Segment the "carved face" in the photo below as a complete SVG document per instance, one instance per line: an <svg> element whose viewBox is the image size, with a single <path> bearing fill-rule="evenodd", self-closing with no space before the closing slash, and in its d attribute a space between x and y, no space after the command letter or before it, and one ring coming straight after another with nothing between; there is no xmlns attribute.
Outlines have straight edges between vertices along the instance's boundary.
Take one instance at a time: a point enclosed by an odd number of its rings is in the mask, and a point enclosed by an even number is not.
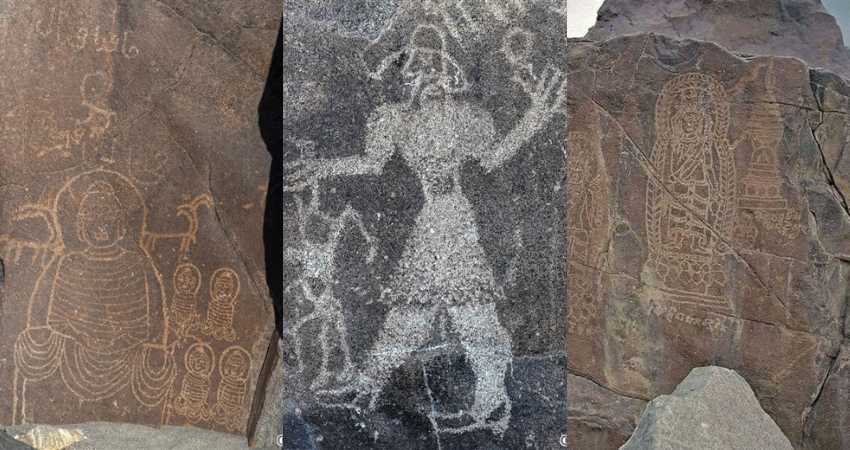
<svg viewBox="0 0 850 450"><path fill-rule="evenodd" d="M195 274L191 267L185 266L180 268L175 279L175 287L178 292L185 294L191 294L196 292L200 281Z"/></svg>
<svg viewBox="0 0 850 450"><path fill-rule="evenodd" d="M195 347L192 351L188 358L187 368L190 372L198 374L205 374L210 370L211 362L201 347Z"/></svg>
<svg viewBox="0 0 850 450"><path fill-rule="evenodd" d="M213 283L212 294L214 300L232 302L234 298L235 284L231 274L225 271L221 276L217 277Z"/></svg>
<svg viewBox="0 0 850 450"><path fill-rule="evenodd" d="M114 195L108 192L91 192L86 194L81 202L77 218L78 233L81 240L92 248L107 248L117 243L124 238L126 231L123 215L118 209L119 202Z"/></svg>
<svg viewBox="0 0 850 450"><path fill-rule="evenodd" d="M229 355L226 361L222 372L225 377L234 378L242 378L245 365L245 361L243 357L240 353L236 352Z"/></svg>
<svg viewBox="0 0 850 450"><path fill-rule="evenodd" d="M671 119L671 130L674 136L682 142L689 143L695 143L707 138L708 130L710 123L708 116L700 109L699 100L696 96L685 96L683 105Z"/></svg>

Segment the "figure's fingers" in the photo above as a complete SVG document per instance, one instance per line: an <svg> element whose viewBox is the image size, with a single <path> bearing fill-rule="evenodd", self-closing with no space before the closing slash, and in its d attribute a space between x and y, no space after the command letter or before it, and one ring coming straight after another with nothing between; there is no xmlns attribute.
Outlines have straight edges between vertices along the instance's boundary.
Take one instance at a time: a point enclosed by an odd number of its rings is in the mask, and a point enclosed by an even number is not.
<svg viewBox="0 0 850 450"><path fill-rule="evenodd" d="M547 85L545 93L545 98L549 98L559 85L562 78L562 72L558 69L554 69L552 76Z"/></svg>
<svg viewBox="0 0 850 450"><path fill-rule="evenodd" d="M548 81L552 75L552 71L551 67L544 68L544 70L538 82L537 87L537 93L541 94L545 94L545 90L547 85L548 85Z"/></svg>
<svg viewBox="0 0 850 450"><path fill-rule="evenodd" d="M557 84L557 89L555 92L555 96L552 107L554 109L560 109L566 97L567 87L567 80L564 74Z"/></svg>

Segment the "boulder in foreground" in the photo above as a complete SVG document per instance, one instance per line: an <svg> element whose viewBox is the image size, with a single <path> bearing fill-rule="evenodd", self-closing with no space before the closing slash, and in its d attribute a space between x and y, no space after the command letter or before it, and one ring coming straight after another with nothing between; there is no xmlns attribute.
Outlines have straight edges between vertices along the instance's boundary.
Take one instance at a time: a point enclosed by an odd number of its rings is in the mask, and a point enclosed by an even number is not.
<svg viewBox="0 0 850 450"><path fill-rule="evenodd" d="M763 411L747 382L733 370L712 366L693 369L671 395L663 395L650 402L635 432L621 450L642 450L680 448L757 450L766 449L777 450L794 448L771 418Z"/></svg>

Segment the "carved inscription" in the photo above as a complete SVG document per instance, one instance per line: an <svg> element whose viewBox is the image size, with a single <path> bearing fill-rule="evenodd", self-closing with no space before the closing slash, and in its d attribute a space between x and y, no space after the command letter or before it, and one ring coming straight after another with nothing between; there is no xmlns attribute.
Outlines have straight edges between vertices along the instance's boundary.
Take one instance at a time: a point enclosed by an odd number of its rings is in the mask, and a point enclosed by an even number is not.
<svg viewBox="0 0 850 450"><path fill-rule="evenodd" d="M688 73L676 77L665 85L656 105L655 116L656 141L651 159L654 172L648 180L646 220L649 255L648 267L657 286L669 295L672 300L712 308L727 309L731 306L723 293L727 278L722 258L728 251L723 240L731 235L734 224L736 201L736 179L734 162L728 140L729 106L723 86L710 76L696 73Z"/></svg>

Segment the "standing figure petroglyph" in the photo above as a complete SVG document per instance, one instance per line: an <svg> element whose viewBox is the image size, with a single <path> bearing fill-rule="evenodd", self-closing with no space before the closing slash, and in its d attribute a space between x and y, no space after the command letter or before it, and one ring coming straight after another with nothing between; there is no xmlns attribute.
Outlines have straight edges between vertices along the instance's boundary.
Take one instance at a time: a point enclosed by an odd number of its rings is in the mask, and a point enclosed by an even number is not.
<svg viewBox="0 0 850 450"><path fill-rule="evenodd" d="M199 270L193 263L183 263L177 267L174 273L173 278L174 295L171 307L171 313L170 318L173 324L182 327L189 326L198 316L196 312L197 298L201 283L201 275Z"/></svg>
<svg viewBox="0 0 850 450"><path fill-rule="evenodd" d="M219 364L219 372L221 379L217 392L217 401L212 411L212 416L217 423L226 426L230 431L238 428L241 422L243 405L247 391L247 378L251 360L250 354L239 346L231 346L222 353Z"/></svg>
<svg viewBox="0 0 850 450"><path fill-rule="evenodd" d="M210 378L215 364L214 353L209 345L199 342L194 344L187 350L184 361L186 372L182 382L180 393L174 401L175 411L185 416L191 421L195 423L201 420L209 420L212 411L207 402L211 384Z"/></svg>
<svg viewBox="0 0 850 450"><path fill-rule="evenodd" d="M61 189L53 208L58 218L56 228L59 238L54 249L57 256L47 262L34 292L28 313L27 327L15 341L15 374L14 421L25 421L26 385L58 375L68 389L82 400L96 400L113 396L129 388L140 404L153 408L160 404L169 392L174 374L174 361L167 343L168 331L163 303L164 291L160 277L153 265L149 254L137 243L145 227L144 212L141 220L127 220L128 211L145 211L143 200L137 189L122 175L108 171L92 171L76 177ZM47 308L37 303L41 291L47 291Z"/></svg>
<svg viewBox="0 0 850 450"><path fill-rule="evenodd" d="M571 162L568 167L567 184L567 257L568 262L567 321L568 328L571 332L581 334L589 331L590 322L596 317L596 298L594 294L589 268L596 267L593 252L593 239L603 220L603 207L599 203L605 199L600 199L604 187L596 168L598 145L594 146L585 132L572 132L568 134Z"/></svg>
<svg viewBox="0 0 850 450"><path fill-rule="evenodd" d="M332 348L330 341L335 335L339 342L339 347L343 354L343 367L337 378L348 379L353 373L354 366L351 359L346 325L341 303L333 291L336 275L336 256L349 222L354 224L369 246L369 252L366 262L371 264L377 251L374 239L367 231L358 213L349 204L339 216L333 217L320 210L318 200L318 186L312 186L310 206L305 207L301 199L296 196L296 204L300 221L299 225L300 247L288 249L285 256L290 263L299 264L302 268L302 276L298 281L304 296L312 304L312 312L298 319L286 332L294 338L294 348L299 364L299 371L304 371L304 362L302 356L301 329L310 322L318 321L320 328L318 339L322 350L319 372L310 387L314 390L328 383L333 375L329 367ZM312 238L307 229L307 223L328 227L327 235L318 240Z"/></svg>
<svg viewBox="0 0 850 450"><path fill-rule="evenodd" d="M510 420L511 402L504 385L507 369L513 358L510 333L500 324L495 302L503 296L479 242L478 228L472 206L461 190L461 169L466 161L477 161L489 172L501 166L558 112L564 98L565 84L560 71L549 69L527 87L532 106L501 142L497 141L492 118L489 113L452 95L466 91L468 87L463 70L449 54L445 34L437 26L421 25L413 33L406 51L409 57L400 70L413 88L408 102L380 106L367 125L365 155L329 160L300 160L301 167L288 179L292 184L304 186L319 178L381 174L385 165L394 154L399 153L418 178L425 200L388 287L380 297L392 305L366 363L365 371L346 388L326 392L330 396L357 394L349 408L368 398L370 411L393 371L419 351L436 332L437 317L445 317L459 337L476 377L473 406L467 411L442 415L458 424L436 430L440 432L459 432L488 428L497 435L504 433Z"/></svg>
<svg viewBox="0 0 850 450"><path fill-rule="evenodd" d="M232 325L235 306L240 287L239 277L232 269L224 267L215 271L210 280L210 289L211 301L208 308L206 319L201 328L202 332L206 335L211 335L218 340L233 341L236 337L236 333Z"/></svg>
<svg viewBox="0 0 850 450"><path fill-rule="evenodd" d="M656 140L652 156L655 177L650 177L647 189L647 232L650 254L649 267L659 287L677 301L724 309L730 307L722 294L727 277L720 257L725 253L723 239L731 236L736 206L735 167L727 136L729 124L729 106L723 86L706 74L688 73L676 77L665 85L657 101L655 122Z"/></svg>

